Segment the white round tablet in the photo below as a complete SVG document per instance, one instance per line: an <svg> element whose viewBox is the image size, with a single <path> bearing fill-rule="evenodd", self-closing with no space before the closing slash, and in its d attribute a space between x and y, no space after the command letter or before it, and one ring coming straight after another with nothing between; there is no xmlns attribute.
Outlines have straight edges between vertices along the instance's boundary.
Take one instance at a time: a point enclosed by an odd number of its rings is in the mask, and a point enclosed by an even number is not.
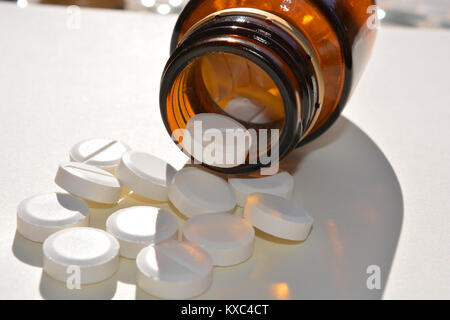
<svg viewBox="0 0 450 320"><path fill-rule="evenodd" d="M120 242L120 255L130 259L136 259L137 254L144 248L152 244L171 239L178 240L178 221L172 214L159 208L148 206L137 206L120 210L111 215L106 222L106 230L110 233Z"/></svg>
<svg viewBox="0 0 450 320"><path fill-rule="evenodd" d="M208 113L202 113L196 115L188 120L183 136L182 145L184 150L198 161L213 166L224 168L235 167L245 163L251 144L251 135L245 127L235 120L227 116L218 114Z"/></svg>
<svg viewBox="0 0 450 320"><path fill-rule="evenodd" d="M214 265L219 266L231 266L242 262L246 260L252 255L254 246L254 239L255 233L253 228L248 221L228 213L212 213L191 218L184 224L183 231L183 238L196 244L208 252L212 259Z"/></svg>
<svg viewBox="0 0 450 320"><path fill-rule="evenodd" d="M73 276L74 278L79 276L80 284L89 284L102 281L110 277L117 271L119 264L119 243L113 236L103 230L92 228L68 228L55 233L46 239L43 245L43 270L54 279L65 282L71 279L67 278Z"/></svg>
<svg viewBox="0 0 450 320"><path fill-rule="evenodd" d="M278 196L260 193L250 194L247 200L244 210L244 218L249 220L254 227L274 236L288 240L299 241L305 240L309 235L313 222L313 218L302 208L297 206L294 202Z"/></svg>
<svg viewBox="0 0 450 320"><path fill-rule="evenodd" d="M137 282L138 286L151 295L168 299L185 299L194 297L199 295L208 289L212 282L212 273L213 267L211 258L205 251L193 243L187 242L179 242L174 240L170 240L158 244L152 245L142 250L138 255L136 261L138 271L137 276Z"/></svg>
<svg viewBox="0 0 450 320"><path fill-rule="evenodd" d="M202 214L220 212L228 212L234 209L236 205L236 198L228 183L221 178L205 171L194 167L185 167L175 175L169 188L169 198L172 203L180 212L189 217Z"/></svg>
<svg viewBox="0 0 450 320"><path fill-rule="evenodd" d="M55 179L55 183L66 191L83 198L96 202L110 204L116 203L119 199L121 194L122 188L118 180L111 173L93 166L82 163L72 162L62 162L59 166Z"/></svg>
<svg viewBox="0 0 450 320"><path fill-rule="evenodd" d="M118 167L116 170L116 175L121 183L137 194L150 199L158 201L167 201L168 199L167 188L176 172L176 171L171 165L164 161L147 153L136 151L130 151L124 154Z"/></svg>
<svg viewBox="0 0 450 320"><path fill-rule="evenodd" d="M94 139L83 140L72 147L70 151L70 160L76 162L80 162L95 166L113 173L120 162L121 156L131 148L121 141L107 138L92 138Z"/></svg>
<svg viewBox="0 0 450 320"><path fill-rule="evenodd" d="M282 172L275 175L261 178L233 178L228 180L228 181L236 195L238 205L242 207L244 206L248 196L253 193L264 193L276 195L288 199L292 197L294 186L294 178L287 172Z"/></svg>
<svg viewBox="0 0 450 320"><path fill-rule="evenodd" d="M86 202L82 200L67 194L57 193L50 193L31 197L22 201L19 205L17 211L17 231L26 238L36 242L42 242L50 235L64 228L73 227L81 227L88 226L89 218L89 208Z"/></svg>

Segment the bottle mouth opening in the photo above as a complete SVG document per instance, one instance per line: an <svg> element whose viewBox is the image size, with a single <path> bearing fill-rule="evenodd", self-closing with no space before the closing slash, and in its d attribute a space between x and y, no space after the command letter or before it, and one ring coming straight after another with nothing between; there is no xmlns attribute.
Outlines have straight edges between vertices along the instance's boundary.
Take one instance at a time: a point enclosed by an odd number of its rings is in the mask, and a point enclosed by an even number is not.
<svg viewBox="0 0 450 320"><path fill-rule="evenodd" d="M244 164L229 168L224 168L209 166L213 170L233 174L253 171L272 164L261 163L260 159L277 158L277 161L287 153L292 135L296 133L298 118L295 95L288 80L284 78L283 72L272 65L270 61L259 52L253 52L251 48L239 46L232 38L224 38L207 41L185 49L179 48L169 62L163 75L160 97L161 112L167 129L171 136L177 129L185 129L190 118L202 113L213 113L227 116L237 121L247 129L253 129L258 139L263 133L278 131L276 135L269 134L269 138L265 137L265 147L259 140L251 142L257 144L259 150L253 156L249 155ZM275 149L278 155L271 154ZM176 141L182 147L181 141Z"/></svg>
<svg viewBox="0 0 450 320"><path fill-rule="evenodd" d="M275 64L272 57L267 55L245 39L228 36L217 36L192 43L186 42L179 46L167 64L161 84L160 99L161 112L168 132L172 135L177 129L184 129L190 118L201 113L215 113L228 116L242 124L245 128L255 130L258 138L260 133L265 133L265 146L263 140L253 141L259 147L253 158L249 155L244 164L234 167L225 168L210 166L212 170L236 174L249 172L273 165L273 161L277 161L283 157L292 149L293 141L297 135L299 114L297 106L298 100L290 82L284 71ZM242 66L229 70L230 63L236 63ZM277 134L267 137L267 131L278 130ZM263 163L268 159L272 160L268 163ZM181 146L180 141L175 141Z"/></svg>
<svg viewBox="0 0 450 320"><path fill-rule="evenodd" d="M206 97L200 100L212 101L211 105L214 109L208 111L212 112L223 113L241 122L247 126L257 128L262 126L266 128L276 128L281 130L285 118L284 105L280 91L275 83L269 75L260 67L255 63L248 59L238 55L229 53L217 52L199 58L191 64L191 76L186 78L193 77L200 90Z"/></svg>
<svg viewBox="0 0 450 320"><path fill-rule="evenodd" d="M281 37L269 32L265 32L262 23L271 23L254 18L237 16L226 16L213 19L202 25L186 36L173 52L164 71L161 84L160 99L161 112L167 129L170 134L179 129L184 129L190 118L201 113L214 113L228 116L237 121L248 129L279 130L276 141L270 140L266 146L267 154L276 148L278 161L294 148L305 130L305 125L311 117L311 89L310 78L301 73L307 69L300 64L310 63L286 46ZM229 173L246 173L270 165L259 162L255 163L253 158L244 164L231 168L211 168L214 170ZM258 153L258 158L268 158Z"/></svg>
<svg viewBox="0 0 450 320"><path fill-rule="evenodd" d="M184 128L187 120L194 115L201 113L215 113L225 115L243 124L246 128L283 129L285 117L285 105L279 88L266 71L248 58L232 53L216 51L200 56L191 61L176 77L167 97L175 96L179 99L169 101L175 114L173 119L177 121L176 127Z"/></svg>

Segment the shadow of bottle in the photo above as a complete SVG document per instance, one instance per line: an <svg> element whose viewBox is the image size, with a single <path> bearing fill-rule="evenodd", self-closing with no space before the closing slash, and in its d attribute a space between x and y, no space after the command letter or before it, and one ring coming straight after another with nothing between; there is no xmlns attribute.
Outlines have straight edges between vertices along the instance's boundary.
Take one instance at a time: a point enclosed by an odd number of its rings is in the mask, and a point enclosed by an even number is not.
<svg viewBox="0 0 450 320"><path fill-rule="evenodd" d="M299 243L289 243L274 240L271 236L257 232L254 255L247 262L228 268L216 268L213 286L200 298L211 299L237 299L241 298L264 299L380 299L384 291L397 246L403 219L403 197L395 172L382 152L364 132L342 116L330 130L317 140L293 152L280 164L282 169L290 172L295 178L294 200L308 210L314 219L314 227L307 241ZM40 291L43 297L49 299L111 299L114 295L118 281L135 284L136 269L134 260L121 259L119 271L111 278L98 284L83 286L81 290L68 290L63 283L54 280L44 273L41 278ZM17 259L34 266L42 266L42 245L28 240L16 233L12 250ZM104 222L109 215L119 208L136 205L144 205L144 200L129 196L118 208L92 208L98 218L92 222L95 227L104 228ZM368 285L370 266L377 266L381 272L380 288L373 288ZM152 298L137 288L136 299Z"/></svg>
<svg viewBox="0 0 450 320"><path fill-rule="evenodd" d="M253 256L245 263L230 268L216 269L213 287L201 297L207 299L245 298L262 299L381 299L385 288L395 254L403 220L403 197L398 179L388 160L372 140L360 128L344 117L340 117L334 126L318 139L299 149L295 150L280 163L280 168L291 173L295 181L293 200L305 208L314 217L314 227L306 241L298 243L280 240L261 232L256 233L255 250ZM378 285L372 286L370 282L373 276L379 276ZM374 266L380 270L379 275L370 273Z"/></svg>

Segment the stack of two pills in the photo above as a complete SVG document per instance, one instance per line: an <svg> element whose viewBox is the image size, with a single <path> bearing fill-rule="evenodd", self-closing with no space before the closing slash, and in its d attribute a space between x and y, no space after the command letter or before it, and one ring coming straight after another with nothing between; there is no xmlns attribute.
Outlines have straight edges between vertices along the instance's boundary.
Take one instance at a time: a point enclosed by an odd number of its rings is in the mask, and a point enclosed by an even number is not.
<svg viewBox="0 0 450 320"><path fill-rule="evenodd" d="M237 264L248 259L253 254L254 232L252 225L273 235L292 240L305 240L312 225L312 217L286 199L292 194L293 180L289 174L285 173L262 179L230 179L229 182L195 167L187 167L177 172L167 163L146 153L132 151L123 143L106 139L91 139L78 144L71 149L71 162L61 163L54 182L73 195L57 193L37 196L23 201L18 207L18 231L33 241L44 242L44 270L51 276L60 281L66 281L68 266L80 267L82 284L95 283L109 278L118 268L118 255L136 260L138 271L137 284L150 294L165 298L189 298L200 294L211 286L213 265L226 266ZM183 227L183 241L178 241L178 223L173 214L155 207L135 207L119 210L108 218L106 227L108 232L88 227L89 206L83 199L100 203L113 204L118 202L122 194L122 185L145 198L164 202L170 200L183 215L190 218ZM231 214L236 205L244 206L244 219Z"/></svg>

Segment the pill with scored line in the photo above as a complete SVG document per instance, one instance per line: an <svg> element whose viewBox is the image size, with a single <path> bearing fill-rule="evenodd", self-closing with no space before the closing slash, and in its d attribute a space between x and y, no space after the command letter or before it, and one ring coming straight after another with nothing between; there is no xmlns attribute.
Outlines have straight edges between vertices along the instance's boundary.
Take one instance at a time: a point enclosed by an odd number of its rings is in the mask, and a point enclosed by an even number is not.
<svg viewBox="0 0 450 320"><path fill-rule="evenodd" d="M168 240L145 248L139 253L136 260L137 272L137 284L143 291L154 296L167 299L185 299L197 296L204 292L210 287L212 282L213 266L211 258L208 253L194 243L183 241Z"/></svg>
<svg viewBox="0 0 450 320"><path fill-rule="evenodd" d="M242 124L230 117L220 114L202 113L194 116L189 119L186 125L182 140L183 150L200 162L209 165L222 168L229 168L236 167L244 163L250 150L252 143L252 137L249 131Z"/></svg>
<svg viewBox="0 0 450 320"><path fill-rule="evenodd" d="M106 138L94 138L90 139L84 140L76 144L69 151L70 161L79 162L95 166L113 173L119 164L123 154L132 149L128 145L123 142L114 139Z"/></svg>
<svg viewBox="0 0 450 320"><path fill-rule="evenodd" d="M67 161L60 164L55 178L55 183L68 192L74 195L96 202L108 204L112 204L117 203L121 194L122 188L118 180L111 173L88 164Z"/></svg>

